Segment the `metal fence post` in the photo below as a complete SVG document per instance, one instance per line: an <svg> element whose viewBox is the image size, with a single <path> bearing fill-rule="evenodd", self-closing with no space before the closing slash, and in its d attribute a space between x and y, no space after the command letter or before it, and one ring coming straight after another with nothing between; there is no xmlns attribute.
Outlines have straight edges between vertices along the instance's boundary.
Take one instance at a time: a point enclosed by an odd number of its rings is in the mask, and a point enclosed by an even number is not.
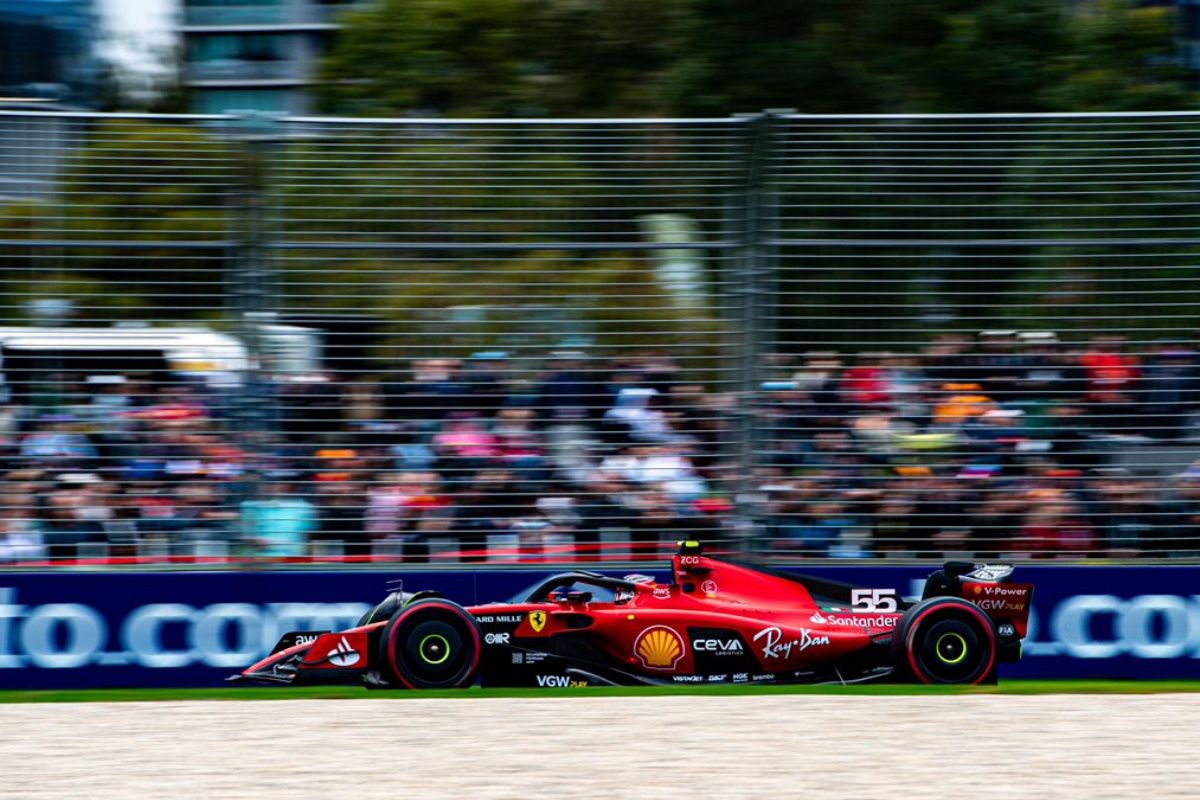
<svg viewBox="0 0 1200 800"><path fill-rule="evenodd" d="M238 158L237 183L233 195L233 252L231 258L232 316L235 328L245 345L247 358L234 414L245 461L239 504L259 497L266 443L264 439L270 431L271 398L265 368L266 355L261 326L271 319L279 304L279 288L270 244L271 234L269 230L271 187L270 169L279 121L269 115L247 115L235 119Z"/></svg>
<svg viewBox="0 0 1200 800"><path fill-rule="evenodd" d="M759 400L764 360L771 347L771 322L768 311L773 282L774 260L771 242L776 229L773 172L778 114L773 111L744 115L746 124L742 157L744 184L731 210L735 216L733 238L739 245L739 257L735 333L739 340L739 370L736 413L738 420L738 471L736 499L737 523L743 536L754 537L759 531L759 504L756 491L756 470L758 454L762 451L763 433Z"/></svg>

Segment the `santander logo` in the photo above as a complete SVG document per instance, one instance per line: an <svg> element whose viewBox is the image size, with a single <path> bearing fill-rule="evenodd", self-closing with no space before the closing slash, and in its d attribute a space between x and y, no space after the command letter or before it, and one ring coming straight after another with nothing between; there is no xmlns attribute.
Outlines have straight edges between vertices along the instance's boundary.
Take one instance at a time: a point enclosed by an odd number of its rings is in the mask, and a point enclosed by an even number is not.
<svg viewBox="0 0 1200 800"><path fill-rule="evenodd" d="M329 662L335 666L342 667L346 667L354 665L360 660L360 654L352 647L344 636L327 656Z"/></svg>
<svg viewBox="0 0 1200 800"><path fill-rule="evenodd" d="M878 628L894 628L902 615L873 614L855 615L834 615L826 616L817 611L810 616L810 621L816 624L824 624L847 627L856 627L865 629Z"/></svg>

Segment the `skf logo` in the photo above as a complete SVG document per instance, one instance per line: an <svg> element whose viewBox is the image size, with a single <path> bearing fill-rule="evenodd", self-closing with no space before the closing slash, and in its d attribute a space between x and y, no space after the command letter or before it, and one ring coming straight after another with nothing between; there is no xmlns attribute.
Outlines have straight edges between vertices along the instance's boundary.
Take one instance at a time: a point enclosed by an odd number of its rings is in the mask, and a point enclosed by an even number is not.
<svg viewBox="0 0 1200 800"><path fill-rule="evenodd" d="M673 629L663 626L653 626L642 631L634 642L634 652L645 667L649 669L670 670L682 659L685 651L685 645L681 636Z"/></svg>
<svg viewBox="0 0 1200 800"><path fill-rule="evenodd" d="M530 625L535 632L541 632L544 628L547 620L545 612L541 611L534 611L529 613L529 621Z"/></svg>

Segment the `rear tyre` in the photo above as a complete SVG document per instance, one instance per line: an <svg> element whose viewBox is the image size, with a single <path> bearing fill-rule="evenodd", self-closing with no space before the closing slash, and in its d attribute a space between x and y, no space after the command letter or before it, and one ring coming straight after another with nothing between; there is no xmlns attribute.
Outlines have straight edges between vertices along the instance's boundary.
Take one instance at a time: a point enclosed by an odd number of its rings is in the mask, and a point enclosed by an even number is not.
<svg viewBox="0 0 1200 800"><path fill-rule="evenodd" d="M925 684L956 684L975 685L994 680L997 651L997 640L993 622L977 607L961 598L935 597L921 602L909 609L893 637L893 655L901 675Z"/></svg>
<svg viewBox="0 0 1200 800"><path fill-rule="evenodd" d="M438 689L466 687L473 683L478 672L482 645L479 628L471 614L459 605L443 599L429 599L412 603L395 612L384 627L379 641L381 672L389 682L411 689Z"/></svg>

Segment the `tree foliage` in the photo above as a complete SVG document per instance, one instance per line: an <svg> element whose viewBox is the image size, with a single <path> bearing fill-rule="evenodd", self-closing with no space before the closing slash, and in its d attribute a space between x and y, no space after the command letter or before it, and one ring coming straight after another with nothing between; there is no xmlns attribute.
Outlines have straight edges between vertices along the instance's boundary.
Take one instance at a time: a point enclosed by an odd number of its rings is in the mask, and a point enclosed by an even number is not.
<svg viewBox="0 0 1200 800"><path fill-rule="evenodd" d="M813 113L1038 111L1184 107L1193 101L1182 72L1176 65L1169 8L1143 7L1131 0L1072 5L1033 0L862 0L664 0L651 4L635 0L387 0L346 17L343 32L323 67L321 96L327 111L385 115L419 112L472 116L718 115L785 106Z"/></svg>

